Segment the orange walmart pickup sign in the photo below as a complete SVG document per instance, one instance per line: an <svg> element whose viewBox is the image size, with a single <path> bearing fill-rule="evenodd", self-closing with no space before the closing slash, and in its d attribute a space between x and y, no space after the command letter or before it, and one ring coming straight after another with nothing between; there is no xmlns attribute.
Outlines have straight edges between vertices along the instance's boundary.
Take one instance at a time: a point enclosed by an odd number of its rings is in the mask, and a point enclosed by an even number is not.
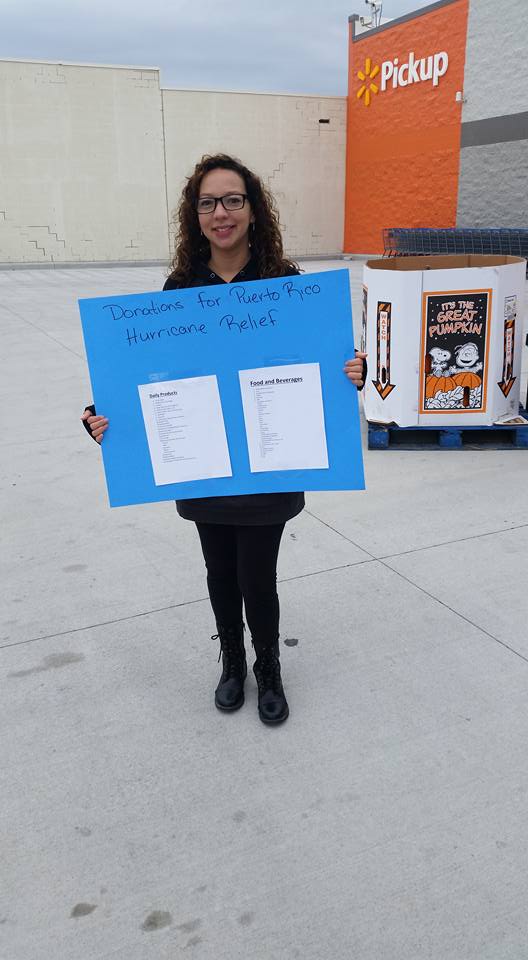
<svg viewBox="0 0 528 960"><path fill-rule="evenodd" d="M384 227L447 227L456 225L461 123L461 103L456 100L457 92L463 90L467 26L468 0L454 0L446 4L375 32L366 32L350 40L344 252L368 254L383 252L382 231Z"/></svg>

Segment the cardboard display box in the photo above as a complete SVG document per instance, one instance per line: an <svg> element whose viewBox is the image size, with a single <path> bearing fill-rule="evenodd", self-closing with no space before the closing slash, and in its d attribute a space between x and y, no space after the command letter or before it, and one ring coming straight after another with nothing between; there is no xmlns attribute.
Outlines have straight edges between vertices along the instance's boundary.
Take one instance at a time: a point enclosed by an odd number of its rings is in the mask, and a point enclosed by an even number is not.
<svg viewBox="0 0 528 960"><path fill-rule="evenodd" d="M362 340L369 357L369 375L364 394L367 421L403 425L489 425L504 417L516 414L519 407L526 261L519 257L487 255L453 255L391 258L367 261L364 270Z"/></svg>

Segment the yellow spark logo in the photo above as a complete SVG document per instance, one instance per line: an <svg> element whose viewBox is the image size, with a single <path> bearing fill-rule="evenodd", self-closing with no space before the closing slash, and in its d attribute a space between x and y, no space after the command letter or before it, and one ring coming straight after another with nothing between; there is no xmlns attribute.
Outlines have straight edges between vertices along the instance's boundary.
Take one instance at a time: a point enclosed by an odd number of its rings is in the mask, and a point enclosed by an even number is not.
<svg viewBox="0 0 528 960"><path fill-rule="evenodd" d="M380 71L379 65L372 66L371 57L366 57L364 71L358 70L357 75L358 79L363 82L357 93L357 99L364 98L365 107L369 105L371 100L371 93L377 95L379 88L373 81Z"/></svg>

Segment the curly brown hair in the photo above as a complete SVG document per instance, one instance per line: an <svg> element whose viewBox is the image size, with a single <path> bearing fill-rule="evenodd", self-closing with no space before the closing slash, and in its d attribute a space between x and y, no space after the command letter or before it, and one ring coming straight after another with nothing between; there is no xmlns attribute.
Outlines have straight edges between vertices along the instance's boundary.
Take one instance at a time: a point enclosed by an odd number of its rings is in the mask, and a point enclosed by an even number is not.
<svg viewBox="0 0 528 960"><path fill-rule="evenodd" d="M234 171L242 177L254 218L254 223L250 237L252 255L256 261L258 273L261 279L287 275L299 270L295 262L284 257L278 210L273 196L257 175L253 173L238 160L222 153L214 155L205 155L196 165L184 188L174 217L176 240L175 254L171 263L169 277L180 286L185 287L193 280L196 266L200 262L207 263L211 255L209 242L201 233L196 206L202 179L208 172L219 168Z"/></svg>

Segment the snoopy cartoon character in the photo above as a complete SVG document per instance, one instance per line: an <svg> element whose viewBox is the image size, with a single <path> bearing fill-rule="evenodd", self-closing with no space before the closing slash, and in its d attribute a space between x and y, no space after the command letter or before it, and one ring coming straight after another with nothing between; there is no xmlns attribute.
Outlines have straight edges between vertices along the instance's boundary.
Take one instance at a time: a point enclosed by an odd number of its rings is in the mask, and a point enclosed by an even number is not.
<svg viewBox="0 0 528 960"><path fill-rule="evenodd" d="M431 359L431 372L433 376L438 377L445 375L451 355L450 351L438 347L434 347L428 352Z"/></svg>
<svg viewBox="0 0 528 960"><path fill-rule="evenodd" d="M455 365L451 367L449 372L453 374L465 371L476 373L483 369L483 364L479 360L479 353L477 345L471 341L463 344L459 344L455 346Z"/></svg>

